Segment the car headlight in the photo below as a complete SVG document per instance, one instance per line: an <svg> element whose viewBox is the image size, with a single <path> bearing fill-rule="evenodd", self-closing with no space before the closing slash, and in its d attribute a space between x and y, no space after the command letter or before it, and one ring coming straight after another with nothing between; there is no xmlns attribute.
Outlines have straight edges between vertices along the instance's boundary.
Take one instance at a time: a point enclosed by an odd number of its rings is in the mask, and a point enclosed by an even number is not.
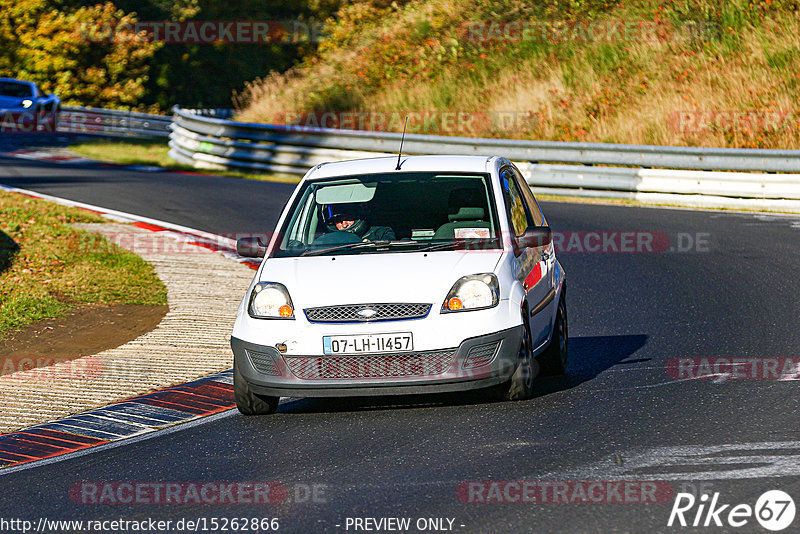
<svg viewBox="0 0 800 534"><path fill-rule="evenodd" d="M478 310L497 306L499 302L499 284L496 276L490 273L465 276L459 279L449 292L442 306L442 313Z"/></svg>
<svg viewBox="0 0 800 534"><path fill-rule="evenodd" d="M21 103L23 107L27 109L28 108L33 104L32 100L28 99L24 99Z"/></svg>
<svg viewBox="0 0 800 534"><path fill-rule="evenodd" d="M259 282L254 287L251 293L248 309L249 315L254 318L271 319L294 319L294 307L286 287L279 283L265 282Z"/></svg>

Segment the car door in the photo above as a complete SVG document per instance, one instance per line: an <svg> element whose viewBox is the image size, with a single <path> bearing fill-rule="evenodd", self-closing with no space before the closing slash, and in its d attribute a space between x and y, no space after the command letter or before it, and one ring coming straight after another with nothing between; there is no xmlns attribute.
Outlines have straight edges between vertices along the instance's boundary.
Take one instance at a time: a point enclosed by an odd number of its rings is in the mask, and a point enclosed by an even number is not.
<svg viewBox="0 0 800 534"><path fill-rule="evenodd" d="M552 270L548 250L550 245L538 247L516 247L514 254L515 270L517 278L524 288L528 305L528 318L534 348L547 341L551 325L552 279ZM523 235L528 227L544 225L544 219L535 202L531 205L525 197L522 179L517 170L508 165L501 170L500 175L506 206L506 214L514 243Z"/></svg>

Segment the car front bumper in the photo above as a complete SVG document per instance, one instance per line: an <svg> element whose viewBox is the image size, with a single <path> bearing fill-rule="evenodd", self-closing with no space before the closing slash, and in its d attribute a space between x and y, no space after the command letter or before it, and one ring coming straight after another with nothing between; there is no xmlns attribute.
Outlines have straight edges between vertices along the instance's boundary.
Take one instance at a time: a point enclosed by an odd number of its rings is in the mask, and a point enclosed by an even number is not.
<svg viewBox="0 0 800 534"><path fill-rule="evenodd" d="M273 396L316 397L420 394L459 391L487 387L507 381L514 372L519 361L519 352L523 329L519 326L465 339L456 346L408 353L336 356L281 354L276 347L250 343L232 336L231 343L237 369L255 393Z"/></svg>

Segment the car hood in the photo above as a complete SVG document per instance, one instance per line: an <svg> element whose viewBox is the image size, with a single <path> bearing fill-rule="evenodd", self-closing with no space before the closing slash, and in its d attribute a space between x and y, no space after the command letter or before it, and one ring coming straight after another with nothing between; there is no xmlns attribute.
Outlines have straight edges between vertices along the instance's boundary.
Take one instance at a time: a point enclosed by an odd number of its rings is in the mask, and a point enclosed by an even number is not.
<svg viewBox="0 0 800 534"><path fill-rule="evenodd" d="M260 277L261 281L279 282L286 286L297 309L329 305L404 302L440 304L455 282L462 276L494 271L503 251L446 251L423 253L394 253L288 258L271 258L266 261Z"/></svg>
<svg viewBox="0 0 800 534"><path fill-rule="evenodd" d="M0 109L22 109L22 99L17 97L12 97L0 95Z"/></svg>

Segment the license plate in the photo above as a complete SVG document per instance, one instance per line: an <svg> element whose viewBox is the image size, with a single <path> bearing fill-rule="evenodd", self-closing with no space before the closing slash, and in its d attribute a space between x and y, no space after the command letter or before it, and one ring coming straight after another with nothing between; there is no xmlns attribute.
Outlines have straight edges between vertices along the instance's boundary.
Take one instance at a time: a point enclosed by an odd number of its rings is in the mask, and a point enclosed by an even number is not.
<svg viewBox="0 0 800 534"><path fill-rule="evenodd" d="M413 351L413 338L410 332L400 333L356 335L323 336L323 354L350 354L373 353L404 352Z"/></svg>

